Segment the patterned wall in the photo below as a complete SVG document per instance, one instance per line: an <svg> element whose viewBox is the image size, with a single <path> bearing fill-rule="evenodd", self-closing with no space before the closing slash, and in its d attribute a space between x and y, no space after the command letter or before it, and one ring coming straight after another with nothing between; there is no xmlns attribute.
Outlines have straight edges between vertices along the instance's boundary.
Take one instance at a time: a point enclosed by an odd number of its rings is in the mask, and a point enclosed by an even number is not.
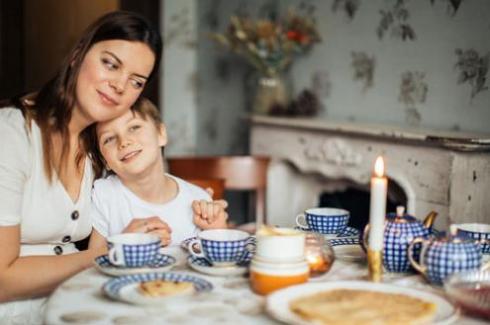
<svg viewBox="0 0 490 325"><path fill-rule="evenodd" d="M246 14L257 17L276 17L291 7L308 8L314 12L323 41L315 46L311 52L295 61L286 75L293 93L297 94L304 89L310 89L318 96L323 108L318 118L394 124L450 130L458 130L490 133L490 93L488 86L490 51L490 0L313 0L307 1L279 0L200 0L198 4L198 71L197 94L198 116L198 150L204 153L246 153L248 127L244 118L249 110L253 81L253 70L240 58L219 48L205 34L224 30L231 14Z"/></svg>

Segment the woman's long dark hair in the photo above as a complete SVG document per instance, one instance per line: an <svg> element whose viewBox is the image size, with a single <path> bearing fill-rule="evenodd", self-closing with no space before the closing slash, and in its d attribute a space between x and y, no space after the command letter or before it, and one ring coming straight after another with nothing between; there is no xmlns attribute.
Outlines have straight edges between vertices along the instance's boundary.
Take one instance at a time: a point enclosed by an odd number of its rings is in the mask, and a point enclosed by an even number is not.
<svg viewBox="0 0 490 325"><path fill-rule="evenodd" d="M83 59L92 46L99 42L109 40L121 40L142 42L148 45L155 55L155 63L150 78L154 76L159 66L162 49L162 42L159 32L153 28L145 18L135 13L122 11L115 11L102 16L88 27L82 35L80 39L67 56L55 76L49 82L45 84L34 98L34 103L28 108L29 116L37 122L42 134L45 173L48 179L52 180L54 172L62 174L69 149L69 134L68 125L71 119L76 100L76 84ZM81 161L86 152L90 139L84 129L80 136L81 144L76 159L78 165ZM62 148L59 162L54 158L52 137L55 132L60 132L62 143Z"/></svg>

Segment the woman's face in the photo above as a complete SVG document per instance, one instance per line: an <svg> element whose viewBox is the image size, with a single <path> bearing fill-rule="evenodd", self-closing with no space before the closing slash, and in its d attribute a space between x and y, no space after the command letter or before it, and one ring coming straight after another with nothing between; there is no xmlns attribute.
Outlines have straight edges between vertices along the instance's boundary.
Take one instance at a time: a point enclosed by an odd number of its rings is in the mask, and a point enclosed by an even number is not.
<svg viewBox="0 0 490 325"><path fill-rule="evenodd" d="M99 42L93 45L86 54L81 65L76 85L76 108L77 112L87 124L106 121L115 118L130 108L141 93L153 68L155 61L154 53L145 43L121 40L109 40Z"/></svg>

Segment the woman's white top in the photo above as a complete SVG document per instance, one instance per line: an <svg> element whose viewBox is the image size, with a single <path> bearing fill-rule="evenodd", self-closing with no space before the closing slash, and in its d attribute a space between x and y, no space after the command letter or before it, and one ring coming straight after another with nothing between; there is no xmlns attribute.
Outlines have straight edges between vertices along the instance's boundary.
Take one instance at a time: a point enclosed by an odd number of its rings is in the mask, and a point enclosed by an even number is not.
<svg viewBox="0 0 490 325"><path fill-rule="evenodd" d="M175 198L164 204L156 204L145 201L140 198L123 184L117 176L113 175L106 178L95 181L92 197L93 205L92 218L94 227L102 236L107 237L121 233L128 224L135 218L142 218L156 216L168 224L171 229L171 241L170 245L180 245L183 240L197 235L200 230L193 222L193 217L192 202L195 200L203 200L210 201L211 197L205 190L181 179L177 177L166 174L177 182L178 192Z"/></svg>
<svg viewBox="0 0 490 325"><path fill-rule="evenodd" d="M46 177L44 171L42 141L40 130L34 120L28 127L20 109L13 108L0 108L0 227L20 225L21 234L20 245L20 256L33 255L57 255L71 253L78 251L72 243L88 236L91 231L90 208L90 196L93 179L93 173L89 159L85 159L84 174L78 199L74 203L60 181L54 178L51 184ZM7 323L37 320L39 315L34 311L39 310L40 299L0 304L0 318Z"/></svg>

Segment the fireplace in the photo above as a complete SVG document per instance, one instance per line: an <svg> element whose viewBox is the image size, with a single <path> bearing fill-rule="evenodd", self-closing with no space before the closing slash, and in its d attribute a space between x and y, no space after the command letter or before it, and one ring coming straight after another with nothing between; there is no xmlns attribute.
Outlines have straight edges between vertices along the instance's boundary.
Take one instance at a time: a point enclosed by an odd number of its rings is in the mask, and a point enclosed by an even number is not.
<svg viewBox="0 0 490 325"><path fill-rule="evenodd" d="M459 132L442 133L434 130L407 129L399 127L379 126L356 123L340 123L316 119L293 119L262 116L252 116L251 154L271 156L272 161L269 167L267 197L267 217L270 224L285 226L293 226L295 216L307 208L319 206L322 196L329 193L341 193L351 189L369 192L369 183L375 158L381 154L385 159L390 185L389 194L393 204L405 204L408 212L421 219L432 210L440 213L435 226L441 230L446 230L449 223L474 222L490 223L490 202L487 198L490 190L490 135L466 134Z"/></svg>

